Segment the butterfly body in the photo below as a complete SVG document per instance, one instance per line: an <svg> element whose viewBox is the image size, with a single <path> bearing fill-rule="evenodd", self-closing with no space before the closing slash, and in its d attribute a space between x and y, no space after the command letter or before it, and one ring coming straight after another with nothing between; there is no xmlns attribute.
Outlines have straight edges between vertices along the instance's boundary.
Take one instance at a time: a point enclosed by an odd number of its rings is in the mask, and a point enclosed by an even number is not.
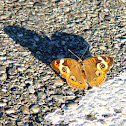
<svg viewBox="0 0 126 126"><path fill-rule="evenodd" d="M89 87L97 87L104 83L104 82L106 78L106 73L109 71L110 67L113 63L113 59L111 57L103 56L99 56L95 57L90 57L82 61L80 58L79 61L73 60L75 59L68 58L64 58L55 60L51 62L51 64L52 68L58 72L60 72L60 76L66 79L69 85L73 87L73 88L80 89L87 89Z"/></svg>

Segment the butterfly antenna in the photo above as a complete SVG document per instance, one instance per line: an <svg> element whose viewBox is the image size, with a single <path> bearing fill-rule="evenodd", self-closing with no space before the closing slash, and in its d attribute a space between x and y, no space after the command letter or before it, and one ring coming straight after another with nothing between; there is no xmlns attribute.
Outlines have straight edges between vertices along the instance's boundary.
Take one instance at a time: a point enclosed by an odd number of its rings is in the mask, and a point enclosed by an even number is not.
<svg viewBox="0 0 126 126"><path fill-rule="evenodd" d="M81 55L81 59L82 59L88 48L88 46L87 46L82 56Z"/></svg>
<svg viewBox="0 0 126 126"><path fill-rule="evenodd" d="M67 50L69 51L74 55L80 60L82 59L75 54L69 49Z"/></svg>

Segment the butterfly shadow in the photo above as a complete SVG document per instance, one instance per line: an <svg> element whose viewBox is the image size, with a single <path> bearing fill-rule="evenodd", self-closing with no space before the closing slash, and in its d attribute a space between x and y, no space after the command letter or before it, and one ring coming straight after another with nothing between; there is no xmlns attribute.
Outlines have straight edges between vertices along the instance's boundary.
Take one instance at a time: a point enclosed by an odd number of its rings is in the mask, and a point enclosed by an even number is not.
<svg viewBox="0 0 126 126"><path fill-rule="evenodd" d="M85 53L83 57L84 59L91 56L91 54L89 50L90 46L82 36L81 38L81 36L68 33L62 32L56 32L53 34L52 35L50 39L44 32L40 32L39 34L34 31L30 30L29 29L13 25L12 25L4 28L4 30L9 36L11 38L18 44L19 44L24 47L28 48L32 55L44 63L45 63L48 65L50 64L52 60L60 58L73 58L79 60L73 54L68 51L69 48L72 52L74 52L77 56L81 57L83 53ZM88 50L87 48L88 46ZM85 51L86 49L86 53Z"/></svg>

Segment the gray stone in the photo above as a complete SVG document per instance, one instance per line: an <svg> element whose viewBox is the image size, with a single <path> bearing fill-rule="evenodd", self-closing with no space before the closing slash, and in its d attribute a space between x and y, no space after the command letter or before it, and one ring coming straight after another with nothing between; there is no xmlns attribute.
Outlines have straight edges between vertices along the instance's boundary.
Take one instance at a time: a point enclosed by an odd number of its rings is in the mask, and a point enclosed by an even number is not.
<svg viewBox="0 0 126 126"><path fill-rule="evenodd" d="M33 105L30 109L32 113L36 114L37 113L40 111L40 107L37 105Z"/></svg>

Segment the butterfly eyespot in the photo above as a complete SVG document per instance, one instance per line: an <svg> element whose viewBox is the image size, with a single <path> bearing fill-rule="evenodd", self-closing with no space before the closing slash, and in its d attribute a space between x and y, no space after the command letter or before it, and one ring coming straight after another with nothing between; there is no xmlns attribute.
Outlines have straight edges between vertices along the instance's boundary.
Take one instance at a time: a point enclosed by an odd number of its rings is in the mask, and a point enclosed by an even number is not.
<svg viewBox="0 0 126 126"><path fill-rule="evenodd" d="M75 82L76 80L75 76L70 76L70 79Z"/></svg>
<svg viewBox="0 0 126 126"><path fill-rule="evenodd" d="M82 82L80 81L77 83L82 84Z"/></svg>
<svg viewBox="0 0 126 126"><path fill-rule="evenodd" d="M67 73L67 70L64 66L62 69L63 72Z"/></svg>
<svg viewBox="0 0 126 126"><path fill-rule="evenodd" d="M104 64L100 64L101 69L105 68L105 65Z"/></svg>
<svg viewBox="0 0 126 126"><path fill-rule="evenodd" d="M95 73L97 76L101 76L101 75L100 71L96 71Z"/></svg>
<svg viewBox="0 0 126 126"><path fill-rule="evenodd" d="M97 81L97 78L94 78L94 81Z"/></svg>

